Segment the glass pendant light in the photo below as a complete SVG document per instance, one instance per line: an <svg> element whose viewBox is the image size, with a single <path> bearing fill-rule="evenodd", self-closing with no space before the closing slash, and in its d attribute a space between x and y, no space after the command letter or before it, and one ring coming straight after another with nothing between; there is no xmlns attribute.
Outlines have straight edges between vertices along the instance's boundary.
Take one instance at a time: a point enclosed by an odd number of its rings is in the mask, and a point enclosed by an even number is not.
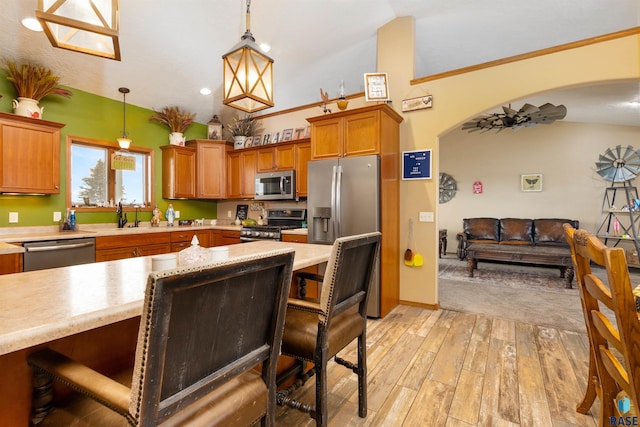
<svg viewBox="0 0 640 427"><path fill-rule="evenodd" d="M38 0L38 8L36 12L36 17L40 22L45 33L53 46L96 56L117 60L121 59L118 39L119 31L118 0Z"/></svg>
<svg viewBox="0 0 640 427"><path fill-rule="evenodd" d="M118 88L119 92L123 94L123 130L122 137L115 138L117 141L121 149L128 150L129 147L132 141L127 135L126 130L126 94L130 92L129 88L122 87Z"/></svg>
<svg viewBox="0 0 640 427"><path fill-rule="evenodd" d="M223 79L224 93L223 104L250 113L262 110L274 106L273 97L273 76L272 72L273 60L261 52L250 30L250 0L247 0L246 17L246 30L241 39L240 43L233 47L229 53L223 55Z"/></svg>

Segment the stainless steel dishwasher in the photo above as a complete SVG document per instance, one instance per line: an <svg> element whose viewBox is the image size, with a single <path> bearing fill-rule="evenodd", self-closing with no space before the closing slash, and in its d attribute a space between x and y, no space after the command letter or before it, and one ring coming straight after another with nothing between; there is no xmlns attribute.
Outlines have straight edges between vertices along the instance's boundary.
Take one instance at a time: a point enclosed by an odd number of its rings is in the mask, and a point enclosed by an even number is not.
<svg viewBox="0 0 640 427"><path fill-rule="evenodd" d="M95 238L80 238L78 239L71 239L29 242L22 244L25 249L23 263L23 271L30 271L75 265L95 262Z"/></svg>

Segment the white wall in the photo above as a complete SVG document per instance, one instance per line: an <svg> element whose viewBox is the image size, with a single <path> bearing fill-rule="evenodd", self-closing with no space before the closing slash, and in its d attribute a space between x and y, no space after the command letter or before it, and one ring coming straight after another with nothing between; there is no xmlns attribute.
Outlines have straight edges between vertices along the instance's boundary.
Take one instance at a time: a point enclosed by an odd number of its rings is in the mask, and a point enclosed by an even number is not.
<svg viewBox="0 0 640 427"><path fill-rule="evenodd" d="M440 143L440 171L449 174L457 181L458 190L452 201L439 205L438 227L448 229L448 252L455 252L457 245L455 234L462 230L462 219L469 217L514 217L525 218L556 217L578 219L582 228L595 231L601 219L601 209L605 186L610 184L596 173L595 163L599 155L610 147L630 145L640 150L640 127L629 127L573 123L560 121L549 125L522 129L516 132L509 130L499 132L471 133L455 130L442 137ZM520 192L520 175L524 173L543 173L543 188L541 192ZM483 194L472 194L472 186L475 181L482 181L484 189ZM640 185L637 178L632 185Z"/></svg>

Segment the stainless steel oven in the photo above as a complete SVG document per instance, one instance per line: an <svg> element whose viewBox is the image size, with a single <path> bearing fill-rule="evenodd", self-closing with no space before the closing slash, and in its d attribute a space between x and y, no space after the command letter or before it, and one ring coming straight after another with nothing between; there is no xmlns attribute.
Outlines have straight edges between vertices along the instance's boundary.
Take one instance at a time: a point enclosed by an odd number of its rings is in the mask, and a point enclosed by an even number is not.
<svg viewBox="0 0 640 427"><path fill-rule="evenodd" d="M282 240L282 230L290 229L301 228L306 221L306 209L269 209L267 212L267 225L244 226L241 230L240 235L241 242L246 242L258 240L271 240L278 241Z"/></svg>

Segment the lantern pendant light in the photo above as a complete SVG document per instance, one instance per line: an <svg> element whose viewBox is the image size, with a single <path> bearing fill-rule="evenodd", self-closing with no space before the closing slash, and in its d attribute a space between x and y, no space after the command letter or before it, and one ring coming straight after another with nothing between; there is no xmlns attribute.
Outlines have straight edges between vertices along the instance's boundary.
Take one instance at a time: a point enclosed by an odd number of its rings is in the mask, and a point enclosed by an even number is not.
<svg viewBox="0 0 640 427"><path fill-rule="evenodd" d="M262 110L274 106L273 97L273 76L272 72L273 60L260 51L250 30L250 0L246 1L246 30L238 44L222 57L223 61L224 96L223 103L231 107L250 113Z"/></svg>
<svg viewBox="0 0 640 427"><path fill-rule="evenodd" d="M116 138L117 142L121 149L126 150L127 151L132 141L127 135L126 130L126 94L130 92L129 88L122 87L118 88L119 92L123 94L123 130L122 137Z"/></svg>
<svg viewBox="0 0 640 427"><path fill-rule="evenodd" d="M119 7L118 0L38 0L38 8L36 12L36 17L40 22L45 33L53 46L79 52L120 61L121 57L118 38L119 34Z"/></svg>

